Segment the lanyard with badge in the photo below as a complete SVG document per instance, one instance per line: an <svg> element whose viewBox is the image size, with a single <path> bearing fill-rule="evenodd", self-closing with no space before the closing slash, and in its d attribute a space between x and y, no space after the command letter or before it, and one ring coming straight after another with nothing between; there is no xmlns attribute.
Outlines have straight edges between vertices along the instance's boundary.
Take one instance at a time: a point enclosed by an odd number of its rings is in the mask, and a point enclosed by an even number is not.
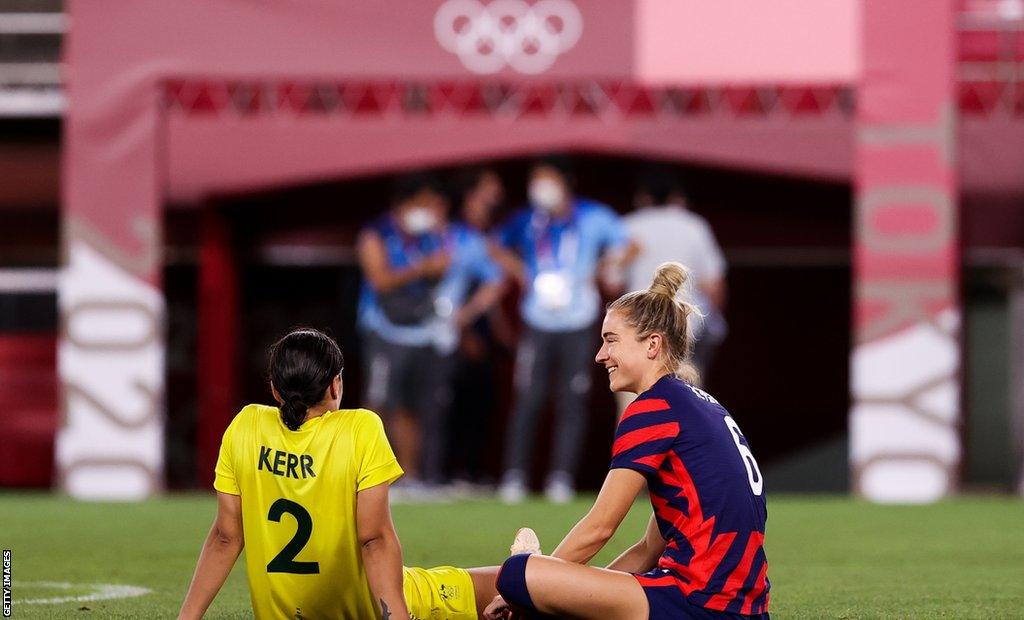
<svg viewBox="0 0 1024 620"><path fill-rule="evenodd" d="M456 306L449 292L450 287L445 286L446 276L442 276L440 280L430 285L430 293L433 315L426 319L425 327L429 330L431 343L437 352L444 355L452 354L458 343L458 331L454 322ZM420 260L426 255L444 250L449 256L454 256L455 244L455 231L446 226L441 233L412 236L407 236L400 233L404 254L414 263Z"/></svg>
<svg viewBox="0 0 1024 620"><path fill-rule="evenodd" d="M533 230L537 263L537 272L532 283L533 291L540 306L547 310L558 311L568 307L572 299L572 289L573 273L578 259L579 247L579 237L575 209L556 240L554 232L555 226L550 215L535 211L531 220L531 226Z"/></svg>
<svg viewBox="0 0 1024 620"><path fill-rule="evenodd" d="M435 317L429 323L432 345L439 354L446 355L453 353L458 344L459 338L458 328L455 323L455 302L451 294L451 284L448 276L451 272L451 266L448 272L441 279L433 289L434 296L433 301ZM449 256L454 258L455 241L454 237L455 233L450 227L446 227L440 238L441 246Z"/></svg>

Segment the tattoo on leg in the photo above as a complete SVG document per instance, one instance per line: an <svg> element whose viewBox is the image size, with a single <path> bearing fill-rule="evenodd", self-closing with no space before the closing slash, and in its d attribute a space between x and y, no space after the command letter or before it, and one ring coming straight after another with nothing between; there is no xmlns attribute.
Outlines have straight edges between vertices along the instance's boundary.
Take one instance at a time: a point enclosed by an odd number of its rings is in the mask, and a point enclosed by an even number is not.
<svg viewBox="0 0 1024 620"><path fill-rule="evenodd" d="M382 620L389 620L392 614L383 598L379 599L381 607L382 613Z"/></svg>

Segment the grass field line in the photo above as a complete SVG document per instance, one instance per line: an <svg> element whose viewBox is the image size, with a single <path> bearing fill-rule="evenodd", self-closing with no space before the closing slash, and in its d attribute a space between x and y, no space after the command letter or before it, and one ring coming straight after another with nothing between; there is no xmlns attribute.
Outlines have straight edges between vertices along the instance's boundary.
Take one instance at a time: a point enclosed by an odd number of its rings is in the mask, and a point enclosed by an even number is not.
<svg viewBox="0 0 1024 620"><path fill-rule="evenodd" d="M19 587L30 587L66 590L95 590L89 594L43 598L37 598L20 600L14 599L14 604L40 605L47 604L60 604L74 602L92 602L137 597L152 593L150 589L137 586L118 584L78 584L67 582L45 581L19 583Z"/></svg>

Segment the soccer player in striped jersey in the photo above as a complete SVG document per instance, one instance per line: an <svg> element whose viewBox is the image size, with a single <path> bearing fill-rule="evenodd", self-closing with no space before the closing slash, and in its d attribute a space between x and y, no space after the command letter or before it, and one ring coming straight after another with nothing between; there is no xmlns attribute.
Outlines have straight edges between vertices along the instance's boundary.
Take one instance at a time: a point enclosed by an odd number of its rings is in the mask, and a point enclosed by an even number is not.
<svg viewBox="0 0 1024 620"><path fill-rule="evenodd" d="M517 554L505 561L497 580L499 595L486 610L487 618L507 618L514 611L609 620L672 619L768 618L769 581L763 544L767 514L763 480L748 443L728 411L712 397L676 375L686 367L688 317L695 309L676 298L688 274L678 262L661 264L649 289L626 294L609 305L602 327L602 344L595 361L607 368L611 390L640 394L622 416L616 431L609 472L592 509L572 529L551 556ZM647 487L653 510L646 534L605 569L586 565L614 534L639 491Z"/></svg>
<svg viewBox="0 0 1024 620"><path fill-rule="evenodd" d="M271 389L281 408L250 405L241 410L225 432L213 482L218 496L218 513L204 545L179 618L201 618L213 600L242 550L246 549L248 580L253 611L257 618L300 618L474 620L496 593L494 584L497 567L465 570L446 566L430 569L403 567L401 549L390 515L388 486L403 474L389 444L379 416L365 409L340 410L343 356L334 340L317 330L303 329L291 332L272 346L270 362ZM515 544L522 543L522 531Z"/></svg>

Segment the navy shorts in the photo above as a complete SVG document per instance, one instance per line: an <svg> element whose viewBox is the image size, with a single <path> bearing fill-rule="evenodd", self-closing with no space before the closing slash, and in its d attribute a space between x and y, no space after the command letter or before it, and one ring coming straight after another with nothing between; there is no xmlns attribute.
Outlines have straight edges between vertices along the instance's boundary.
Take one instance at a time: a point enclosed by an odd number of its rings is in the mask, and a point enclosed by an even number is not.
<svg viewBox="0 0 1024 620"><path fill-rule="evenodd" d="M686 597L674 581L664 570L657 568L646 573L635 575L644 591L649 605L649 620L769 620L769 614L765 612L761 614L747 615L710 610L689 602Z"/></svg>

